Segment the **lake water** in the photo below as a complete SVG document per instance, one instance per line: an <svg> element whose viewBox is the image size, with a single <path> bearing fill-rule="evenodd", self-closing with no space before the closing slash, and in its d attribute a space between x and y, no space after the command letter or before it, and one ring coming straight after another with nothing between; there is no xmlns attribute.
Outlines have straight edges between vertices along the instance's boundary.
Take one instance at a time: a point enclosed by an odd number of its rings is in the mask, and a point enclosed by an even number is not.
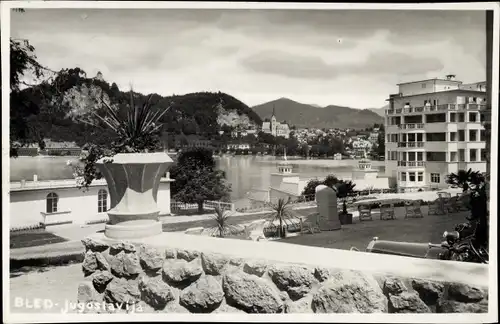
<svg viewBox="0 0 500 324"><path fill-rule="evenodd" d="M227 157L216 157L218 168L225 171L228 182L231 183L232 191L231 198L237 207L243 207L248 204L247 196L250 191L257 189L267 190L270 185L270 174L276 172L278 160L273 157L263 156L227 156ZM14 159L10 158L10 181L32 180L35 173L38 177L38 180L52 180L69 179L73 178L72 172L72 168L65 163L70 159L76 160L76 158L64 157L21 157ZM331 173L340 178L346 177L350 179L353 168L357 167L358 161L335 161L331 160L327 161L333 166L327 166L296 164L292 160L290 161L294 166L294 173L299 173L302 179L317 178L324 178ZM382 170L381 163L374 162L374 168L377 167Z"/></svg>

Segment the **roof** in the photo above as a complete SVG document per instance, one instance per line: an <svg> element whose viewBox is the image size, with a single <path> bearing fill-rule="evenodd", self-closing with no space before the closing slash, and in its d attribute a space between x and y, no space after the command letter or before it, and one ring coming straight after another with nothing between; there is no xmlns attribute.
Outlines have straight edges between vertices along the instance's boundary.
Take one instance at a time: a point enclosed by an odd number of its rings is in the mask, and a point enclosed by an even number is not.
<svg viewBox="0 0 500 324"><path fill-rule="evenodd" d="M36 190L57 189L64 189L77 188L77 184L76 179L65 179L61 180L51 180L29 181L25 181L24 184L20 181L12 182L10 184L10 192L17 191L15 192L24 191ZM100 186L107 186L106 180L102 179L94 180L90 185L91 187ZM160 182L173 182L173 179L161 178Z"/></svg>
<svg viewBox="0 0 500 324"><path fill-rule="evenodd" d="M437 78L430 78L432 79L427 79L415 81L400 83L396 84L399 85L397 86L402 85L416 83L427 81L445 81L454 83L458 83L462 84L462 81L454 80L443 79Z"/></svg>
<svg viewBox="0 0 500 324"><path fill-rule="evenodd" d="M458 89L454 89L441 91L429 92L412 95L400 96L395 97L391 98L385 100L388 101L390 101L397 98L404 98L416 96L421 96L425 95L428 96L434 94L441 93L460 92L466 92L478 94L486 94L486 92L482 91L473 90L469 89L464 89L460 88ZM389 109L389 108L390 107L386 108Z"/></svg>

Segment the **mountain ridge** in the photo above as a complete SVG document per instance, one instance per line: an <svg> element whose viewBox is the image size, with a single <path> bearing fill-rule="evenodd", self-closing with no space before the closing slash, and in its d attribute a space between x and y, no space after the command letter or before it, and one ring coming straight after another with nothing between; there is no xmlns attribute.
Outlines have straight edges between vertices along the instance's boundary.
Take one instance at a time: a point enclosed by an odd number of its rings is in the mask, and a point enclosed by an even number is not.
<svg viewBox="0 0 500 324"><path fill-rule="evenodd" d="M317 105L305 104L293 100L288 98L281 98L251 107L263 120L271 117L274 108L277 120L286 122L297 127L304 128L346 128L363 129L383 122L383 118L375 112L368 109L356 109L344 106L332 105L321 107Z"/></svg>

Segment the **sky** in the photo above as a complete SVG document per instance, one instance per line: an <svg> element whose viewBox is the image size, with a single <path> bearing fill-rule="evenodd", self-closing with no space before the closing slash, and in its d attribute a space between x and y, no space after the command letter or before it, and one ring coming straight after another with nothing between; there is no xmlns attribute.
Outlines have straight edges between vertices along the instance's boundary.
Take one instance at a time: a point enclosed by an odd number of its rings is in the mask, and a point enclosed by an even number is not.
<svg viewBox="0 0 500 324"><path fill-rule="evenodd" d="M116 82L121 90L129 90L131 84L137 92L167 95L204 91L219 91L227 93L252 106L283 97L307 104L348 106L354 108L376 108L384 106L389 95L397 92L397 83L444 76L453 73L466 84L486 80L485 11L303 10L153 9L27 9L24 13L13 12L11 16L11 37L29 40L34 47L40 63L54 70L79 67L92 77L100 70L107 82Z"/></svg>

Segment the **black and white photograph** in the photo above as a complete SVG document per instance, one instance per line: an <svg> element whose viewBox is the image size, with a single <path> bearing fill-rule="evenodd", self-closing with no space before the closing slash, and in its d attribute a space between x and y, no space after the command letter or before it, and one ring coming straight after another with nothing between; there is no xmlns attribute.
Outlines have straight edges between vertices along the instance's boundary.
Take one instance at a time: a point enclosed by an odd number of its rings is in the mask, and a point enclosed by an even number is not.
<svg viewBox="0 0 500 324"><path fill-rule="evenodd" d="M331 3L115 1L1 1L2 140L3 318L5 323L141 321L257 321L419 323L498 323L497 217L497 176L500 4L492 2L438 3Z"/></svg>

